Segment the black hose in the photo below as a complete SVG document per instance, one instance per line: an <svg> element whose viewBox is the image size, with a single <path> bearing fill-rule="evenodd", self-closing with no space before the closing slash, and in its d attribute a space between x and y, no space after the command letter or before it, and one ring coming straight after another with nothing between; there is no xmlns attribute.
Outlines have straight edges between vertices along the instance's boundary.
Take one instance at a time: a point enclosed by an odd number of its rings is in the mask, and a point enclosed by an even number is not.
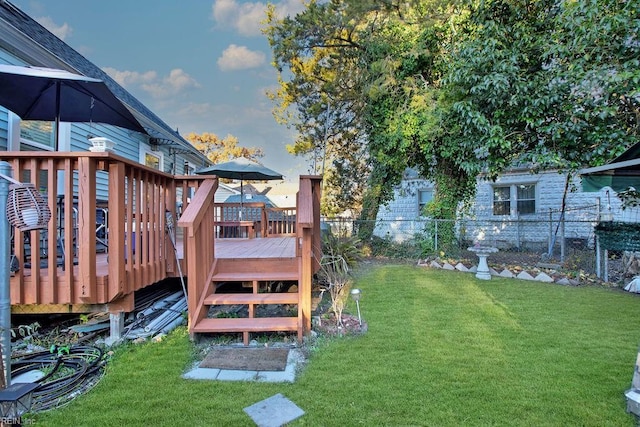
<svg viewBox="0 0 640 427"><path fill-rule="evenodd" d="M45 369L49 371L45 376L37 381L39 385L34 391L31 412L40 412L64 406L79 395L86 392L96 385L104 371L105 360L103 350L97 347L91 346L75 345L68 348L62 347L56 347L50 352L43 351L22 356L12 361L12 378L32 370L40 370Z"/></svg>

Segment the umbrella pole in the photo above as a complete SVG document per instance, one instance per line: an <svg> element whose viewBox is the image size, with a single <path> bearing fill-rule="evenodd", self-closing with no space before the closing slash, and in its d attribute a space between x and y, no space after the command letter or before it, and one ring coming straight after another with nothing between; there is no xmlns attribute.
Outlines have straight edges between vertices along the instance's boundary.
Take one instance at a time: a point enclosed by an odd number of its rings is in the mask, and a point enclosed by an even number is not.
<svg viewBox="0 0 640 427"><path fill-rule="evenodd" d="M243 217L242 219L243 201L243 180L241 177L241 196L240 203L239 216L239 220L242 221Z"/></svg>
<svg viewBox="0 0 640 427"><path fill-rule="evenodd" d="M60 116L60 112L61 104L60 100L61 94L61 85L59 81L56 84L56 110L55 127L54 146L54 150L57 152L59 149L59 138Z"/></svg>

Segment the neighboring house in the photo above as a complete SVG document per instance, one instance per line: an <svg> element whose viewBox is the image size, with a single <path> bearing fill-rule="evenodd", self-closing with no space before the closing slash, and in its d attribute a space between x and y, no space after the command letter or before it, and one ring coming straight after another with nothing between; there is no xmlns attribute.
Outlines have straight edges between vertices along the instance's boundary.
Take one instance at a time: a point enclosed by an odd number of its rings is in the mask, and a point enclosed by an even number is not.
<svg viewBox="0 0 640 427"><path fill-rule="evenodd" d="M33 66L62 69L104 81L110 89L130 110L147 131L147 135L108 125L83 123L61 123L59 131L60 136L59 151L87 151L90 145L88 135L107 137L116 143L114 153L164 172L175 174L192 174L195 170L211 163L206 157L98 67L55 36L30 17L6 1L0 1L0 63L14 65ZM17 115L0 106L0 149L10 151L53 151L54 124L49 122L22 121Z"/></svg>
<svg viewBox="0 0 640 427"><path fill-rule="evenodd" d="M268 181L266 182L253 182L248 185L245 185L245 201L247 194L252 194L260 197L264 197L271 205L280 208L290 208L296 205L296 195L298 191L299 182L275 181ZM254 201L263 201L261 200L251 200Z"/></svg>
<svg viewBox="0 0 640 427"><path fill-rule="evenodd" d="M562 201L567 176L552 170L534 174L525 169L513 169L498 178L495 182L478 177L476 196L466 211L459 216L458 231L463 230L465 240L486 242L499 247L519 247L522 242L546 245L549 239L551 226L554 233L561 215ZM420 177L417 172L407 169L401 183L394 191L394 199L379 210L374 234L380 237L388 237L398 241L406 240L423 231L428 220L422 208L433 197L434 187L432 183ZM603 188L596 192L582 192L580 178L576 177L570 184L570 190L567 195L564 218L565 222L564 236L588 244L592 244L594 223L598 221L599 215L612 214L616 220L635 221L638 216L637 210L621 210L620 201L610 188Z"/></svg>
<svg viewBox="0 0 640 427"><path fill-rule="evenodd" d="M239 190L233 188L227 184L219 183L218 188L214 196L214 203L222 203L226 202L230 198L237 195L238 198L240 194Z"/></svg>

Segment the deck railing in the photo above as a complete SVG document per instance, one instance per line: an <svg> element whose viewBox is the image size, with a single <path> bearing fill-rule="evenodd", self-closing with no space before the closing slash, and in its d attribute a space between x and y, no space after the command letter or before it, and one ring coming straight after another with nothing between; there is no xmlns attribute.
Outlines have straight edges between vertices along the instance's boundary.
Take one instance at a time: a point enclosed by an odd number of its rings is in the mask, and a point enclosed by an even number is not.
<svg viewBox="0 0 640 427"><path fill-rule="evenodd" d="M252 236L247 236L240 230L233 230L248 227L253 228L253 233L246 233L262 237L267 237L296 236L296 207L268 207L264 202L234 203L215 203L214 220L216 224L216 235L219 237L254 237Z"/></svg>
<svg viewBox="0 0 640 427"><path fill-rule="evenodd" d="M215 207L213 202L215 192L218 186L217 180L209 179L202 184L185 210L177 225L185 229L184 242L184 254L186 269L186 274L188 278L188 302L189 324L190 330L196 322L203 318L205 314L202 309L203 305L201 300L207 295L206 290L211 281L209 275L213 271L215 259L214 242L214 215Z"/></svg>
<svg viewBox="0 0 640 427"><path fill-rule="evenodd" d="M185 229L184 241L187 270L188 284L189 328L191 332L194 326L206 316L204 301L208 294L208 287L216 270L216 265L214 249L215 243L215 226L224 220L224 209L227 204L221 205L213 203L217 182L211 183L207 181L198 190L190 204L183 214L178 224ZM295 219L295 225L288 230L296 229L296 252L299 268L299 308L302 314L303 331L310 331L311 317L311 285L312 275L318 270L320 255L320 178L316 176L305 176L300 178L300 188L297 198L297 207L283 210L275 210L276 216L286 214ZM269 210L263 207L261 215L263 224L267 223L265 216ZM192 254L197 254L196 260ZM264 236L269 236L268 231Z"/></svg>
<svg viewBox="0 0 640 427"><path fill-rule="evenodd" d="M23 182L33 183L45 196L52 213L52 219L45 230L22 233L14 228L11 248L19 268L11 279L11 304L90 304L113 303L122 304L125 310L133 303L133 291L176 274L176 255L166 232L166 211L176 218L176 201L180 196L186 205L189 195L203 180L195 177L176 177L139 164L112 153L56 152L2 152L0 158L10 163L15 178ZM106 253L98 253L100 248Z"/></svg>
<svg viewBox="0 0 640 427"><path fill-rule="evenodd" d="M265 209L266 224L265 231L266 235L271 236L296 236L296 226L297 208L278 208L274 207Z"/></svg>

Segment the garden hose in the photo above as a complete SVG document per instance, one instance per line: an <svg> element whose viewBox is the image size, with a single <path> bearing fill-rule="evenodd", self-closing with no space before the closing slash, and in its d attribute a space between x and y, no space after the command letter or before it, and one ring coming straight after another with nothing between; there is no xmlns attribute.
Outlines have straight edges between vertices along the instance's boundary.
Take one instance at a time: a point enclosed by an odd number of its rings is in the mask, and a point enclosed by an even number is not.
<svg viewBox="0 0 640 427"><path fill-rule="evenodd" d="M31 412L40 412L56 408L66 405L76 397L86 392L95 386L103 374L105 362L104 353L100 348L92 346L75 345L70 347L53 347L51 352L43 351L21 356L12 361L12 377L34 370L44 370L48 373L37 381L39 385L34 391Z"/></svg>

